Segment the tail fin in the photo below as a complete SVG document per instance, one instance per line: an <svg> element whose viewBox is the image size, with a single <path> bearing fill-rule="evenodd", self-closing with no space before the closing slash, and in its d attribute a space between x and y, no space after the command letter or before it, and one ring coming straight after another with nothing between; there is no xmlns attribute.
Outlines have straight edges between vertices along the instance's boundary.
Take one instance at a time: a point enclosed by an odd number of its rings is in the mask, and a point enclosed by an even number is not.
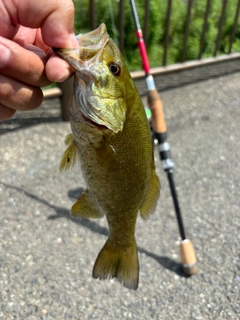
<svg viewBox="0 0 240 320"><path fill-rule="evenodd" d="M139 274L139 267L137 249L135 239L133 245L126 247L118 247L111 245L109 238L100 252L96 260L93 270L93 277L101 279L107 279L115 277L127 288L136 290L138 286Z"/></svg>

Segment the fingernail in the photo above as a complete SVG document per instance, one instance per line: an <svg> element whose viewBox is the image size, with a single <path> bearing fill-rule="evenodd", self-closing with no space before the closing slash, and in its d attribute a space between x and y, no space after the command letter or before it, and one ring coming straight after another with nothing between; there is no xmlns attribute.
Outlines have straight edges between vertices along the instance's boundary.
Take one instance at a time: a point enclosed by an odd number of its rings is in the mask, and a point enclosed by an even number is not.
<svg viewBox="0 0 240 320"><path fill-rule="evenodd" d="M61 73L62 74L55 78L54 81L58 82L62 82L68 79L71 75L71 73L69 69L68 68L64 69L63 69Z"/></svg>
<svg viewBox="0 0 240 320"><path fill-rule="evenodd" d="M70 70L69 65L67 62L60 58L54 55L48 61L47 66L46 64L47 70L47 76L50 81L57 82L62 82L69 78L72 73Z"/></svg>
<svg viewBox="0 0 240 320"><path fill-rule="evenodd" d="M10 53L10 49L1 44L0 45L0 68L4 67L8 62L10 57L11 51Z"/></svg>
<svg viewBox="0 0 240 320"><path fill-rule="evenodd" d="M71 35L70 33L70 38L73 48L79 48L79 45L76 37L74 33L72 33Z"/></svg>

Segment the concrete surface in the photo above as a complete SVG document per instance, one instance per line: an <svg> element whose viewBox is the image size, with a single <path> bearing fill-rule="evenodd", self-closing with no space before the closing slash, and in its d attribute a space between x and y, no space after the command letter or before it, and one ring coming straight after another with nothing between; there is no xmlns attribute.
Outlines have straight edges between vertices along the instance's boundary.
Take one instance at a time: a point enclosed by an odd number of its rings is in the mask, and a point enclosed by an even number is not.
<svg viewBox="0 0 240 320"><path fill-rule="evenodd" d="M78 168L64 174L57 174L57 166L64 149L63 138L69 131L69 124L61 122L57 100L43 104L35 113L18 113L14 119L0 124L0 198L1 202L0 255L0 319L103 319L107 320L120 319L196 320L207 319L240 319L240 138L240 72L161 91L168 126L169 140L176 167L174 176L187 234L194 246L197 255L199 272L191 277L184 276L181 269L179 254L179 234L167 180L163 171L156 151L157 172L162 182L162 192L156 211L147 222L138 219L136 236L139 249L140 271L140 283L137 292L130 291L115 281L101 281L92 279L91 274L95 258L106 239L107 227L105 219L92 221L70 219L69 209L84 187L84 181Z"/></svg>

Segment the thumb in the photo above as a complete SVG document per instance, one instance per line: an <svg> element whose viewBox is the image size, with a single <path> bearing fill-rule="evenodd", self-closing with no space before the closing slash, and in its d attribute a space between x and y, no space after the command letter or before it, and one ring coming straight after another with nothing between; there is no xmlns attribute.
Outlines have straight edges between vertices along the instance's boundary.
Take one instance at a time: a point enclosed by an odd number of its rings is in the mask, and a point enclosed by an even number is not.
<svg viewBox="0 0 240 320"><path fill-rule="evenodd" d="M74 38L74 3L70 0L53 0L49 1L39 0L1 0L5 8L4 18L4 22L6 22L6 28L20 25L31 28L40 28L42 33L42 37L45 44L51 47L64 48L71 48L77 45Z"/></svg>

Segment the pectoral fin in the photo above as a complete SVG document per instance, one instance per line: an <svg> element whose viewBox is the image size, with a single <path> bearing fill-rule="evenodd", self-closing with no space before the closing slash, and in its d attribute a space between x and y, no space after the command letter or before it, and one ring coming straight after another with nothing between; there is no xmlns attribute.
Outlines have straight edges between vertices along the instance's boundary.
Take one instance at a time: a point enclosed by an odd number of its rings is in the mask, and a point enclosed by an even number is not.
<svg viewBox="0 0 240 320"><path fill-rule="evenodd" d="M65 151L59 164L59 171L62 172L72 168L75 164L77 159L77 146L73 138L72 134L68 134L65 138L65 144L68 146Z"/></svg>
<svg viewBox="0 0 240 320"><path fill-rule="evenodd" d="M145 200L141 208L140 209L140 215L143 219L147 219L149 216L151 212L153 212L156 206L157 202L160 192L160 182L155 172L155 170L153 170L152 173L152 175L147 193Z"/></svg>
<svg viewBox="0 0 240 320"><path fill-rule="evenodd" d="M97 219L102 217L103 215L100 211L96 204L94 202L90 195L89 194L87 189L79 198L76 202L72 207L71 212L72 216L76 217L87 218Z"/></svg>

